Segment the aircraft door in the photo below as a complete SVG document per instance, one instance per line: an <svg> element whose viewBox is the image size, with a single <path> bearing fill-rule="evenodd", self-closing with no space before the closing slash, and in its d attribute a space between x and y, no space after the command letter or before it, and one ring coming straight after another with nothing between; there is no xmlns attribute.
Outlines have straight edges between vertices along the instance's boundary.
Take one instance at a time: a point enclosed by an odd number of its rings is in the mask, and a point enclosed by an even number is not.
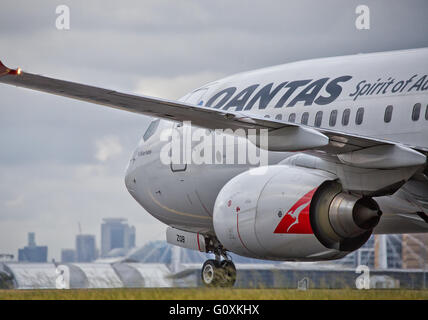
<svg viewBox="0 0 428 320"><path fill-rule="evenodd" d="M177 131L179 134L179 146L173 146L173 150L175 148L178 148L173 151L174 150L169 151L171 152L172 159L170 166L172 172L181 172L186 171L187 167L186 158L185 160L186 153L185 155L186 145L186 140L184 135L187 135L187 130L183 130L183 123L179 122L181 123L175 123L173 129ZM176 151L178 157L174 157L173 153L172 152Z"/></svg>
<svg viewBox="0 0 428 320"><path fill-rule="evenodd" d="M179 161L174 161L174 156L171 165L171 171L176 172L181 172L186 171L187 167L186 156L188 157L191 156L191 152L192 148L190 136L191 132L181 123L176 123L173 128L179 132L180 140ZM203 89L198 89L193 92L186 98L185 98L184 102L195 105L204 105L203 97L209 88L201 88ZM186 150L188 151L186 154Z"/></svg>

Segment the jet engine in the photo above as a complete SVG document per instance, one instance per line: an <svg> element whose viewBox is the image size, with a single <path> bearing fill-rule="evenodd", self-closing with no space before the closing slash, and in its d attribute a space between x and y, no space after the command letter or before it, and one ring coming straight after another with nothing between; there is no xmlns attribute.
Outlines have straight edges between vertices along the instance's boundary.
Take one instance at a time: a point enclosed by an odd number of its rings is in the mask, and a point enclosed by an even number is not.
<svg viewBox="0 0 428 320"><path fill-rule="evenodd" d="M360 247L367 241L380 218L381 212L376 202L368 197L361 197L345 192L335 176L325 171L284 165L261 167L247 171L231 179L221 190L216 199L213 216L214 227L217 238L226 249L240 255L262 259L298 261L309 261L337 259Z"/></svg>

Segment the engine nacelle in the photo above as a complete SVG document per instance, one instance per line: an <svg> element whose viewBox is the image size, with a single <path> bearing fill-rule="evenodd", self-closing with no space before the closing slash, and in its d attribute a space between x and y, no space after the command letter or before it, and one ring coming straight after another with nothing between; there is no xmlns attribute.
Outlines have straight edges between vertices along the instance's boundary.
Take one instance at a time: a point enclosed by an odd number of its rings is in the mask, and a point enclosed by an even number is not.
<svg viewBox="0 0 428 320"><path fill-rule="evenodd" d="M290 260L311 261L341 258L351 251L358 249L367 241L379 220L381 213L376 202L370 198L359 198L343 191L335 176L325 171L282 165L252 169L233 178L223 187L216 199L213 216L214 228L218 239L226 249L244 256L274 260Z"/></svg>

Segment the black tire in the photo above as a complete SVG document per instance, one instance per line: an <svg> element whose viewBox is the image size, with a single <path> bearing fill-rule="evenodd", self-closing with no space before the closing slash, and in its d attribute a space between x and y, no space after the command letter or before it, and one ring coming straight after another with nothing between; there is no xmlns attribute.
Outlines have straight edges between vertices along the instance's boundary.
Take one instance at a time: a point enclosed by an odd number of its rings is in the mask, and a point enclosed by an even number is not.
<svg viewBox="0 0 428 320"><path fill-rule="evenodd" d="M236 281L236 268L233 262L229 260L223 260L221 263L222 277L221 286L224 287L233 287Z"/></svg>
<svg viewBox="0 0 428 320"><path fill-rule="evenodd" d="M201 279L203 284L208 287L216 287L220 286L222 277L221 267L219 263L215 260L210 259L204 262L201 272Z"/></svg>

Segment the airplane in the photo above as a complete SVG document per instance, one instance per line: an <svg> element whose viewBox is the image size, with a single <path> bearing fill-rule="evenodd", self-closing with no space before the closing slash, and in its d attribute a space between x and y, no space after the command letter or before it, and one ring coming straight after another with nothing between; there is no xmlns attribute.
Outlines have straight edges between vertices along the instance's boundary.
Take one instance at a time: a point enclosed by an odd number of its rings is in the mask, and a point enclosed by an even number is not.
<svg viewBox="0 0 428 320"><path fill-rule="evenodd" d="M230 257L229 252L252 258L282 261L318 261L338 259L361 247L373 234L428 233L428 48L421 48L299 61L237 74L203 85L176 101L125 93L47 77L9 68L0 63L0 82L106 106L153 117L130 159L125 173L125 184L132 197L153 216L167 225L166 237L168 242L175 245L214 254L216 259L208 259L201 268L201 280L207 286L233 286L236 280L236 268ZM256 159L238 156L243 152L247 155L252 149ZM195 161L194 154L206 161Z"/></svg>

